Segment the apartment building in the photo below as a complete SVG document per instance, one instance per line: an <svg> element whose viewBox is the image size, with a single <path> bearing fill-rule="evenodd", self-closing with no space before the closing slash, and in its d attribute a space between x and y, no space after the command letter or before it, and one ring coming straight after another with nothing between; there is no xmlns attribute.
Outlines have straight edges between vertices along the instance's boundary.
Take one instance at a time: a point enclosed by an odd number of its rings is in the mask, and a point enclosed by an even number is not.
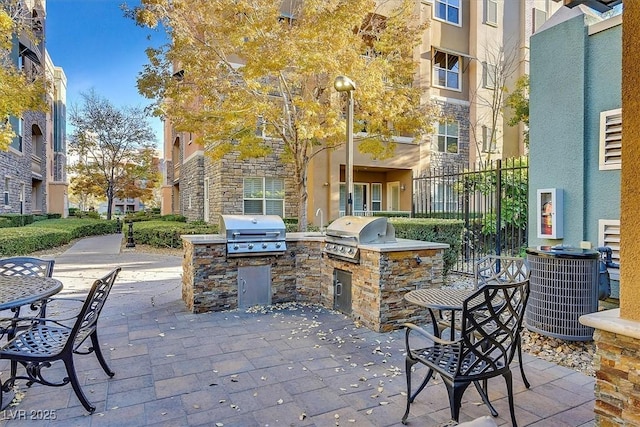
<svg viewBox="0 0 640 427"><path fill-rule="evenodd" d="M434 124L435 133L423 136L417 143L411 138L397 138L395 156L385 160L375 160L358 152L358 133L354 137L353 179L354 183L353 211L357 216L379 212L410 213L413 205L413 179L438 166L476 164L526 153L522 127L508 125L501 102L519 77L528 72L528 47L530 35L564 4L558 0L416 0L415 7L420 20L430 23L415 54L418 65L414 83L424 88L424 100L438 104L448 120ZM238 157L228 156L214 163L206 156L203 148L193 141L193 134L175 132L168 119L165 123L165 178L162 193L162 210L164 214L181 213L191 220L218 221L217 214L276 214L286 217L298 217L297 204L292 169L278 160L279 147L274 143L274 153L271 157L239 161ZM346 154L344 149L325 152L315 157L310 165L308 177L309 201L307 215L310 224L323 225L345 213Z"/></svg>
<svg viewBox="0 0 640 427"><path fill-rule="evenodd" d="M23 7L29 12L32 29L38 41L31 40L24 34L16 35L12 57L15 64L29 75L46 75L48 81L46 98L49 107L47 112L27 112L21 117L13 117L9 119L14 129L16 136L7 151L0 151L0 174L3 191L3 202L0 208L1 213L22 214L58 213L67 216L66 149L66 77L62 68L56 67L45 49L45 32L46 0L23 0Z"/></svg>

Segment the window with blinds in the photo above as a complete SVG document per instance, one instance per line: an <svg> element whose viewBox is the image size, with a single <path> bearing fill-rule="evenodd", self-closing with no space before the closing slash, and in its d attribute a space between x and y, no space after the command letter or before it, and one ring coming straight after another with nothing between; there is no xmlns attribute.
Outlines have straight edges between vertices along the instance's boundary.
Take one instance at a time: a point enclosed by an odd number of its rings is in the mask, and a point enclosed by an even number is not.
<svg viewBox="0 0 640 427"><path fill-rule="evenodd" d="M253 177L249 178L244 178L243 187L243 199L244 205L243 214L270 215L278 215L284 218L284 181L282 178Z"/></svg>
<svg viewBox="0 0 640 427"><path fill-rule="evenodd" d="M599 164L599 169L604 170L621 169L622 130L622 118L621 109L607 110L600 113L600 135Z"/></svg>
<svg viewBox="0 0 640 427"><path fill-rule="evenodd" d="M493 26L497 26L498 22L498 11L497 13L498 7L497 0L485 0L484 11L485 11L484 22L485 24Z"/></svg>

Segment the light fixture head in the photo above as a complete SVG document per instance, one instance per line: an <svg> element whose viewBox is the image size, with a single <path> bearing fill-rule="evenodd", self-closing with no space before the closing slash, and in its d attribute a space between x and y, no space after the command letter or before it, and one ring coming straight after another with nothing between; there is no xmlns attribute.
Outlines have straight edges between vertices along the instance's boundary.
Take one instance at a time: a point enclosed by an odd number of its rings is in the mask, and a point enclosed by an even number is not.
<svg viewBox="0 0 640 427"><path fill-rule="evenodd" d="M352 91L356 89L356 86L354 82L349 78L345 76L341 75L335 78L334 83L334 87L337 91L341 92L345 92Z"/></svg>

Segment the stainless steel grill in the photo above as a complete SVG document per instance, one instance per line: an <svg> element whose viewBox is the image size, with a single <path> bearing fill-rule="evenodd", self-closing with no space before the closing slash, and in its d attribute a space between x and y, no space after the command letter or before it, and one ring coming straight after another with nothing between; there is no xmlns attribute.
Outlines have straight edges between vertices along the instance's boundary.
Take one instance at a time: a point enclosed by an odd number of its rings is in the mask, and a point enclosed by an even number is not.
<svg viewBox="0 0 640 427"><path fill-rule="evenodd" d="M220 233L225 235L227 242L227 257L233 257L275 255L283 254L286 250L285 233L285 226L282 218L276 215L221 215L220 229Z"/></svg>
<svg viewBox="0 0 640 427"><path fill-rule="evenodd" d="M359 263L360 257L359 245L364 244L391 243L396 241L395 234L395 230L392 224L388 222L386 217L371 217L345 216L337 219L330 224L326 230L325 246L323 251L329 256L339 258L350 262Z"/></svg>

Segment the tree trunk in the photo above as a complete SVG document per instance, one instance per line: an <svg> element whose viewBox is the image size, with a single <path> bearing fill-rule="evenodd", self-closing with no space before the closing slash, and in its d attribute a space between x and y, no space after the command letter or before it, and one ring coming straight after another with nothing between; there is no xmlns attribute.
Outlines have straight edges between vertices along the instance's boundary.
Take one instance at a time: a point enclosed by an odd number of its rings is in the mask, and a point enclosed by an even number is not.
<svg viewBox="0 0 640 427"><path fill-rule="evenodd" d="M113 187L110 184L107 190L107 220L111 220L112 214L112 210L114 195Z"/></svg>
<svg viewBox="0 0 640 427"><path fill-rule="evenodd" d="M308 197L307 188L307 173L306 169L308 165L296 165L296 172L295 174L297 186L298 204L298 231L303 232L307 230L308 221L307 214Z"/></svg>

